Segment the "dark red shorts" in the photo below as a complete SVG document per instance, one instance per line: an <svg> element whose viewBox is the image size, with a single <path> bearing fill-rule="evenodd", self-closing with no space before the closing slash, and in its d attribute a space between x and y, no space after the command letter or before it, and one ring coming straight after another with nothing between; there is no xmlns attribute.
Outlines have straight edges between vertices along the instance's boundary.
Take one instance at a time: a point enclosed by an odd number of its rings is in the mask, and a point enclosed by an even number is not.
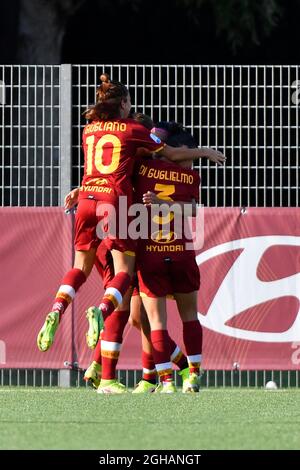
<svg viewBox="0 0 300 470"><path fill-rule="evenodd" d="M77 251L86 251L93 247L98 247L101 242L105 244L108 250L116 249L117 250L135 256L136 242L130 239L110 238L107 237L103 239L99 238L97 234L97 226L99 222L101 222L102 217L97 216L97 209L98 205L103 203L101 201L90 199L81 199L79 202L75 218L75 233L74 244ZM98 232L98 234L102 232Z"/></svg>
<svg viewBox="0 0 300 470"><path fill-rule="evenodd" d="M137 270L140 295L154 298L170 296L175 293L188 293L199 290L200 286L200 275L199 268L194 257L188 257L185 259L180 260L156 259L153 257L152 263L139 263Z"/></svg>

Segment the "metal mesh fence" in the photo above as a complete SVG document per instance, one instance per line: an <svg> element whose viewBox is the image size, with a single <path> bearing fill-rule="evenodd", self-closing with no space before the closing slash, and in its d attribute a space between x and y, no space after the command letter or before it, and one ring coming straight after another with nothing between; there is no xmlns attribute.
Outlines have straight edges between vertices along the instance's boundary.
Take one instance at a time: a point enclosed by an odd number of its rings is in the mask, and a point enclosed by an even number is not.
<svg viewBox="0 0 300 470"><path fill-rule="evenodd" d="M86 107L94 101L96 87L99 83L99 75L104 71L110 74L112 79L119 80L129 86L134 109L150 115L155 121L164 120L177 120L189 129L203 147L210 146L223 151L228 157L226 167L220 168L203 159L196 167L201 172L202 182L201 191L203 203L208 206L299 206L299 104L292 99L298 80L299 66L182 66L136 65L75 65L72 70L73 94L73 164L72 183L74 188L80 183L82 169L81 132L84 122L81 114Z"/></svg>
<svg viewBox="0 0 300 470"><path fill-rule="evenodd" d="M197 164L202 178L202 203L208 206L299 206L299 99L296 87L300 87L299 66L216 66L118 65L62 65L58 66L0 66L1 159L0 172L1 205L37 206L58 205L69 188L79 185L82 175L81 131L85 123L82 113L88 105L93 103L100 73L107 71L111 77L127 84L130 90L134 109L150 115L155 120L175 120L180 122L192 132L201 146L217 147L228 156L226 167L219 168L204 159Z"/></svg>
<svg viewBox="0 0 300 470"><path fill-rule="evenodd" d="M279 370L225 370L207 370L201 378L201 388L220 387L246 387L263 388L267 382L271 380L275 382L279 388L299 388L300 382L300 370L287 370L283 371ZM84 372L80 370L70 370L67 379L61 380L61 372L66 372L66 370L61 371L49 369L2 369L0 372L0 386L51 387L63 386L82 387L87 387L89 386L83 378ZM133 388L142 378L142 370L117 370L117 379L123 383L127 388ZM182 378L177 371L174 371L175 386L181 387L182 383Z"/></svg>
<svg viewBox="0 0 300 470"><path fill-rule="evenodd" d="M85 122L81 114L94 100L100 74L105 71L114 79L121 81L129 86L134 110L149 114L155 120L174 120L182 123L196 137L200 146L217 148L227 155L226 167L218 168L204 159L194 166L200 170L202 182L201 191L202 203L207 206L299 206L299 91L300 87L299 66L221 66L109 65L0 66L0 205L5 206L55 206L61 204L66 191L79 185L82 176L83 156L81 148L81 132ZM204 386L262 386L268 377L277 379L282 386L299 386L299 371L225 371L208 371L202 381ZM60 382L56 371L1 371L1 385L56 385ZM136 382L137 371L119 371L119 376L130 386ZM72 371L72 385L83 385L82 373Z"/></svg>
<svg viewBox="0 0 300 470"><path fill-rule="evenodd" d="M0 66L0 127L1 141L0 190L1 206L50 206L58 204L59 186L59 134L60 124L59 113L60 109L59 82L60 66Z"/></svg>

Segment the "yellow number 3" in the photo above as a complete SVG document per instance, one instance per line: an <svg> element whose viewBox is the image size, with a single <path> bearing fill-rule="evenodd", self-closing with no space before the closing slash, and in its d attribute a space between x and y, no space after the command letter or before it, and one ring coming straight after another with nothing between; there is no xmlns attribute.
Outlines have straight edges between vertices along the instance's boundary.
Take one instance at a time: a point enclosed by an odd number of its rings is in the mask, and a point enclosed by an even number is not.
<svg viewBox="0 0 300 470"><path fill-rule="evenodd" d="M95 147L94 146L95 138L94 134L86 138L87 148L87 161L86 174L90 176L93 172L93 158L94 160L94 164L97 170L102 174L111 174L118 168L120 160L121 146L121 142L119 138L112 134L108 134L101 137L98 141ZM111 163L106 166L103 162L104 144L110 144L112 154L111 157ZM111 150L108 146L106 150Z"/></svg>
<svg viewBox="0 0 300 470"><path fill-rule="evenodd" d="M175 193L175 185L168 185L156 183L154 190L158 192L157 197L163 201L164 200L169 201L173 201L173 199L169 196ZM156 214L153 218L153 221L157 224L161 225L166 224L170 222L174 219L174 214L171 210L168 215L164 217L156 216Z"/></svg>
<svg viewBox="0 0 300 470"><path fill-rule="evenodd" d="M157 183L155 186L154 190L158 192L157 196L159 199L171 201L174 200L169 196L175 193L175 185L171 185L159 184Z"/></svg>

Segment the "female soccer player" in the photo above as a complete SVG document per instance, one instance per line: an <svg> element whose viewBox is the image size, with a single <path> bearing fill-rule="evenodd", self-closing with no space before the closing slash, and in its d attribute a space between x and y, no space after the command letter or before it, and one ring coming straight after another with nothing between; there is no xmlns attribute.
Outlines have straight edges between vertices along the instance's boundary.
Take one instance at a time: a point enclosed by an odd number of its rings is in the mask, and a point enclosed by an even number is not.
<svg viewBox="0 0 300 470"><path fill-rule="evenodd" d="M142 350L143 379L133 393L142 393L154 391L156 383L156 370L152 355L152 347L150 337L150 329L148 320L140 300L137 289L135 288L135 294L130 305L131 288L126 294L121 305L105 320L104 329L94 351L93 357L93 361L84 374L84 379L89 382L97 389L99 393L122 393L126 392L125 386L116 380L116 368L122 343L124 329L130 312L133 321L130 323L141 331L142 339ZM102 242L97 249L95 265L103 281L104 290L114 276L113 260L110 252ZM183 378L183 387L187 379L189 371L186 358L178 346L172 341L171 348L172 352L171 359L178 367ZM78 201L79 187L69 193L65 199L65 209L71 209ZM141 113L134 113L132 117L150 130L153 128L154 124L151 118ZM141 330L140 317L140 309L144 314L142 317L144 321L144 326Z"/></svg>
<svg viewBox="0 0 300 470"><path fill-rule="evenodd" d="M171 231L169 225L175 213L170 212L169 217L165 217L158 220L156 229L148 240L138 240L137 261L137 268L140 293L150 322L154 361L160 378L160 384L156 390L162 393L172 393L176 391L172 378L172 371L170 343L167 326L166 296L173 294L183 323L183 337L189 363L189 377L184 392L198 392L202 346L202 329L197 317L197 298L200 281L199 270L195 260L195 251L185 249L186 240L183 233L180 238L171 223ZM137 198L142 198L145 205L159 204L166 203L170 205L175 201L195 202L198 198L200 181L198 172L188 169L185 163L181 169L176 165L164 162L160 159L158 166L149 161L143 163L140 170L136 185ZM167 141L168 144L180 146L187 145L191 148L196 147L196 142L189 133L175 126L167 123L166 128L174 132ZM163 229L168 222L168 230Z"/></svg>
<svg viewBox="0 0 300 470"><path fill-rule="evenodd" d="M152 152L157 152L171 160L191 160L206 157L221 165L225 158L221 153L210 149L203 149L178 151L178 149L163 145L159 138L153 139L150 134L144 127L128 117L131 106L130 96L126 87L121 83L109 80L108 76L104 74L100 77L102 83L97 91L97 102L84 114L89 123L83 130L84 174L79 195L79 202L75 224L75 256L74 267L63 279L50 313L46 317L45 322L37 337L38 348L43 352L48 350L53 343L55 333L62 315L80 287L85 281L90 273L94 263L97 248L101 240L97 234L97 224L111 213L118 213L120 196L126 196L129 207L132 200L132 175L137 149L142 147ZM96 346L100 332L103 326L103 318L108 316L122 303L122 299L129 287L135 264L135 245L129 237L125 239L118 236L118 226L115 237L106 237L105 242L112 255L115 275L105 292L99 308L89 309L87 315L89 326L87 337L88 346L92 348ZM104 224L102 232L108 229Z"/></svg>
<svg viewBox="0 0 300 470"><path fill-rule="evenodd" d="M165 184L160 184L159 177L150 178L154 168L157 174L161 174L164 180L167 176L167 171L177 182L180 176L183 181L189 181L188 185L176 183L175 193L180 194L184 197L184 192L188 191L186 196L189 201L191 192L190 183L191 179L195 180L191 186L196 200L199 192L199 177L197 172L190 172L176 168L172 165L166 167L165 163L159 160L155 162L155 167L148 161L144 163L136 182L137 193L143 193L143 188L139 189L143 182L143 176L152 190L158 187L169 193L170 187ZM140 309L140 299L137 291L131 301L131 324L140 329L142 323L142 339L143 353L142 357L143 369L143 377L133 393L144 393L148 391L153 391L156 380L156 371L152 353L151 335L148 320L143 317L143 307ZM201 355L202 337L202 330L197 318L197 291L186 294L179 294L175 292L176 298L181 314L184 319L184 334L188 337L186 347L190 353L189 360L202 359L196 356L195 350ZM165 339L169 344L170 360L178 365L183 379L183 393L197 391L199 386L199 370L194 363L189 369L186 358L170 337ZM180 285L181 290L199 289L199 270L195 261L195 255L193 251L184 253L185 268L191 268L186 281L186 286ZM169 140L174 145L189 145L192 149L196 145L192 136L175 123L165 125L172 134ZM95 351L94 361L86 372L86 377L91 379L95 383L94 379L97 375L97 370L101 361L101 353ZM156 277L163 290L170 281L168 272L165 280L153 269L150 275L155 283ZM144 200L148 203L159 203L164 202L157 198L154 193L145 193ZM164 392L174 390L173 384L163 379L168 385L157 389ZM190 344L191 329L195 335L194 344ZM151 265L152 260L146 259L146 266ZM167 294L173 293L174 286L171 286ZM157 129L156 132L161 134L166 129ZM98 391L105 390L103 384ZM149 171L145 173L147 165ZM151 244L151 239L146 242ZM159 331L154 333L159 336ZM168 245L175 249L174 245ZM143 240L138 242L144 244ZM145 267L144 271L150 268ZM153 189L150 184L154 184ZM104 351L106 343L104 342Z"/></svg>

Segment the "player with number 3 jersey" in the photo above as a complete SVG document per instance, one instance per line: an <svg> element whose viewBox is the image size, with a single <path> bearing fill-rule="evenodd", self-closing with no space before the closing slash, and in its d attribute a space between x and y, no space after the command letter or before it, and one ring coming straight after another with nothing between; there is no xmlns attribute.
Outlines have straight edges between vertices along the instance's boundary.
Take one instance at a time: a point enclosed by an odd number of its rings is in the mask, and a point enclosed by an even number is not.
<svg viewBox="0 0 300 470"><path fill-rule="evenodd" d="M176 215L171 212L167 215L163 216L154 215L153 220L148 219L149 225L149 239L138 239L137 256L137 269L140 289L140 293L152 297L159 297L171 295L175 292L189 292L199 289L199 270L195 260L195 250L186 250L186 244L190 242L187 238L184 225L184 219L179 215L181 234L176 233L175 221ZM188 203L199 203L199 193L200 179L198 171L182 168L178 165L162 161L149 160L139 164L136 186L136 201L143 201L143 195L150 191L155 194L160 205L166 203L171 204L180 201ZM185 274L182 276L183 268Z"/></svg>
<svg viewBox="0 0 300 470"><path fill-rule="evenodd" d="M156 167L154 162L145 162L139 167L136 189L137 200L142 200L148 208L148 222L151 228L150 237L146 240L138 240L137 261L137 269L140 294L149 319L151 331L151 340L155 365L160 378L160 383L155 392L162 393L174 393L176 388L172 380L172 372L170 339L167 328L167 317L166 300L167 296L172 295L176 301L179 313L183 323L183 338L189 365L188 377L184 384L183 391L193 393L199 391L200 370L202 346L202 329L197 317L197 298L200 285L200 274L195 258L195 251L188 246L190 233L184 232L187 226L184 222L186 216L195 214L195 203L198 202L200 178L199 173L189 168L187 164L176 165L160 160ZM190 133L175 123L161 123L170 134L167 142L177 146L182 149L188 145L191 149L196 147L196 141ZM166 214L156 214L150 211L152 204L166 204ZM175 221L176 215L176 200L179 208L179 222ZM189 212L182 212L182 203Z"/></svg>

